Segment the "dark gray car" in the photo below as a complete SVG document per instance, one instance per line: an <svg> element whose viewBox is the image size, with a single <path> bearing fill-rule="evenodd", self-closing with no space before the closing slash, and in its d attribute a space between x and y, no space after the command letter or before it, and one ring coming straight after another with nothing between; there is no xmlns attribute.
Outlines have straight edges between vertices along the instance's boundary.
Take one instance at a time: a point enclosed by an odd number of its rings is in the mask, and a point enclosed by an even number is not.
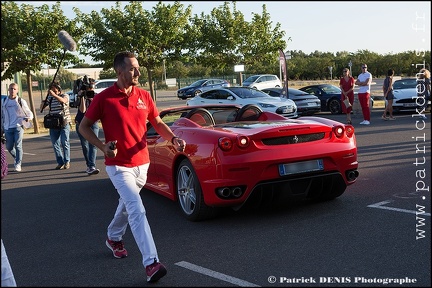
<svg viewBox="0 0 432 288"><path fill-rule="evenodd" d="M312 115L321 111L321 105L320 99L316 96L307 93L293 88L288 88L288 97L296 103L297 107L297 113L299 116ZM269 88L263 89L260 91L264 92L273 97L282 97L282 88L277 87L273 88Z"/></svg>
<svg viewBox="0 0 432 288"><path fill-rule="evenodd" d="M184 100L188 98L191 98L205 91L207 91L214 88L226 87L230 87L230 83L226 80L222 79L203 79L196 81L190 85L185 87L183 87L177 91L177 97Z"/></svg>

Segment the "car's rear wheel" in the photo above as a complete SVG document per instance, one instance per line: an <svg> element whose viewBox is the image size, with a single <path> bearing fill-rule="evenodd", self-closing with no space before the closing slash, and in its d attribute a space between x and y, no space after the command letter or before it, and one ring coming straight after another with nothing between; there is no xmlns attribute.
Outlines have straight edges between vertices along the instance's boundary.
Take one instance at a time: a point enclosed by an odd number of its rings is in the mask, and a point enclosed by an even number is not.
<svg viewBox="0 0 432 288"><path fill-rule="evenodd" d="M194 92L194 96L196 96L201 93L203 92L201 90L197 90Z"/></svg>
<svg viewBox="0 0 432 288"><path fill-rule="evenodd" d="M183 214L188 220L193 221L198 221L208 219L214 217L215 213L215 208L207 206L204 202L204 199L201 187L197 176L192 165L188 159L184 159L178 167L177 172L177 195L179 204Z"/></svg>
<svg viewBox="0 0 432 288"><path fill-rule="evenodd" d="M342 113L342 109L340 100L334 98L330 100L328 105L328 109L331 113L332 114L340 114Z"/></svg>

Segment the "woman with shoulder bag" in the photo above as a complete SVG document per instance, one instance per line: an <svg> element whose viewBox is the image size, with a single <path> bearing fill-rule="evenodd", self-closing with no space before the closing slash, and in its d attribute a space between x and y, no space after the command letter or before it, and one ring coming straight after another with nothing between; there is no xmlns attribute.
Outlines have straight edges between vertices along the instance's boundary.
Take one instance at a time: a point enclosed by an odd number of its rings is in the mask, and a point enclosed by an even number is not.
<svg viewBox="0 0 432 288"><path fill-rule="evenodd" d="M350 70L347 68L343 68L343 74L339 82L339 86L341 90L341 95L342 111L345 115L346 113L347 124L352 124L351 116L352 106L354 102L354 90L355 82L354 78L350 75Z"/></svg>
<svg viewBox="0 0 432 288"><path fill-rule="evenodd" d="M49 129L50 138L52 143L56 159L58 165L54 168L57 170L70 168L70 132L71 124L70 126L71 118L69 108L69 95L61 93L61 88L59 84L55 83L51 83L49 87L48 95L46 99L41 104L41 113L49 105L49 114L59 114L63 113L64 123L62 127L54 128Z"/></svg>

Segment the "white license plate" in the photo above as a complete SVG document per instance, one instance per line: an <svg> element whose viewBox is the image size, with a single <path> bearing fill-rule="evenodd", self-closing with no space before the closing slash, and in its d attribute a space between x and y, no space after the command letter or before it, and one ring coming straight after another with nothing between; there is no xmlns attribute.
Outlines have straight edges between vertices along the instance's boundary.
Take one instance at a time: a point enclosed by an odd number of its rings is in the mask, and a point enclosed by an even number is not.
<svg viewBox="0 0 432 288"><path fill-rule="evenodd" d="M284 176L288 175L301 173L324 170L324 166L322 158L317 160L314 160L298 162L285 164L280 164L279 167L279 172L280 176Z"/></svg>
<svg viewBox="0 0 432 288"><path fill-rule="evenodd" d="M404 103L403 106L406 107L414 107L418 105L415 103Z"/></svg>
<svg viewBox="0 0 432 288"><path fill-rule="evenodd" d="M283 113L282 111L283 114L292 113L293 111L293 109L291 108L287 108L283 109Z"/></svg>

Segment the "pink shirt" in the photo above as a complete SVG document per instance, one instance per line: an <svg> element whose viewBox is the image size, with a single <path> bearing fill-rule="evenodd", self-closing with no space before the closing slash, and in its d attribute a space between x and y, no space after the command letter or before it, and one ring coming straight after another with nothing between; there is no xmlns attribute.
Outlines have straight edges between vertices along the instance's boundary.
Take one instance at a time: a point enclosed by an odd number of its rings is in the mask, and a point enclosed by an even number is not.
<svg viewBox="0 0 432 288"><path fill-rule="evenodd" d="M137 87L133 87L129 96L118 88L116 83L110 87L95 95L95 96L85 115L88 118L94 121L101 120L106 142L117 140L117 155L113 158L105 158L105 165L116 165L128 167L135 167L150 162L148 149L146 139L146 129L147 120L152 122L159 114L154 102L149 92Z"/></svg>

